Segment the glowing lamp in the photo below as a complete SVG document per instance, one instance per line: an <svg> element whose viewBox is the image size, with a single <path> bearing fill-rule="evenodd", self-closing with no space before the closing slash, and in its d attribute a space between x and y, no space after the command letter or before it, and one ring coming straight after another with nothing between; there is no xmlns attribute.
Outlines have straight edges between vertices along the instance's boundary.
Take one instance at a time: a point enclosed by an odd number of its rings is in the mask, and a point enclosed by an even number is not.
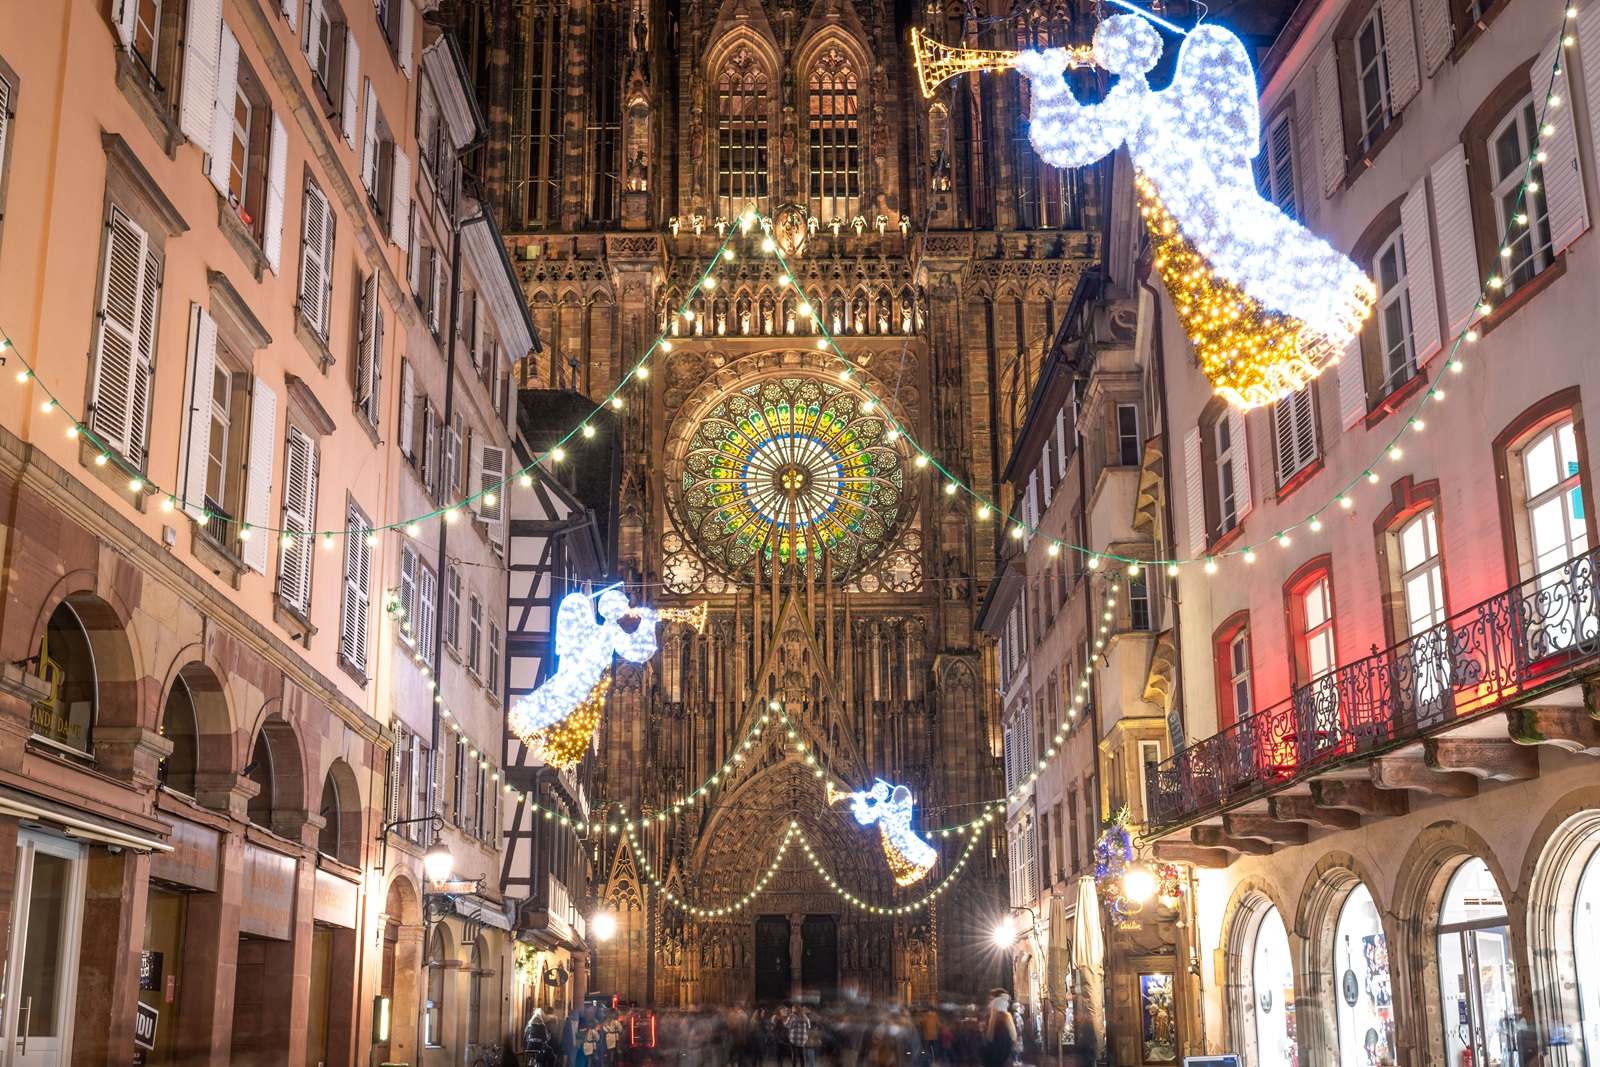
<svg viewBox="0 0 1600 1067"><path fill-rule="evenodd" d="M424 872L429 882L435 887L441 887L449 880L453 866L453 858L447 845L441 840L436 840L424 853L423 860Z"/></svg>
<svg viewBox="0 0 1600 1067"><path fill-rule="evenodd" d="M993 939L996 946L1002 949L1008 949L1015 943L1017 936L1015 925L1011 917L1007 916L998 923L993 933Z"/></svg>
<svg viewBox="0 0 1600 1067"><path fill-rule="evenodd" d="M1123 878L1123 890L1127 898L1141 904L1151 899L1156 890L1156 879L1150 870L1142 865L1128 868Z"/></svg>
<svg viewBox="0 0 1600 1067"><path fill-rule="evenodd" d="M610 912L600 911L595 914L591 924L595 937L601 942L607 941L616 933L616 919Z"/></svg>

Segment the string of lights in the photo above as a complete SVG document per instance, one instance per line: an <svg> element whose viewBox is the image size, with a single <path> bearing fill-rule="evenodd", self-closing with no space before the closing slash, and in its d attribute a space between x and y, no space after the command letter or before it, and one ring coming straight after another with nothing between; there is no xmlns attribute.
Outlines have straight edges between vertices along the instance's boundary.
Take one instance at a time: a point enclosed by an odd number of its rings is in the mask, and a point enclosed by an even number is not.
<svg viewBox="0 0 1600 1067"><path fill-rule="evenodd" d="M773 859L749 891L730 903L714 907L706 907L693 904L663 883L655 872L646 852L630 827L628 834L630 846L646 879L661 892L669 903L683 911L701 918L717 918L734 913L748 906L765 891L766 887L781 865L791 844L799 832L797 824L792 822L780 841Z"/></svg>
<svg viewBox="0 0 1600 1067"><path fill-rule="evenodd" d="M904 915L918 910L930 904L947 891L966 867L973 852L981 838L981 834L973 833L954 864L944 878L920 897L897 904L884 905L874 904L856 895L842 885L834 874L824 865L806 836L795 822L791 827L816 871L830 888L844 900L861 911L878 915Z"/></svg>

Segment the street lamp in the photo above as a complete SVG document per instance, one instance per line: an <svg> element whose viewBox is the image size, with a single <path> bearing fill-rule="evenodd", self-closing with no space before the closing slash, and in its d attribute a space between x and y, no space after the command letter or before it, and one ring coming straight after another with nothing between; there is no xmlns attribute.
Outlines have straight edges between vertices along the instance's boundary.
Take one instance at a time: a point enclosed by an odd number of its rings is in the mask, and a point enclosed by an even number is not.
<svg viewBox="0 0 1600 1067"><path fill-rule="evenodd" d="M1017 932L1013 918L1008 914L998 922L993 933L993 940L996 946L1001 949L1009 949L1014 945L1017 939Z"/></svg>
<svg viewBox="0 0 1600 1067"><path fill-rule="evenodd" d="M453 857L448 847L441 838L436 838L434 842L423 855L423 866L427 879L436 891L442 889L449 880L453 867Z"/></svg>
<svg viewBox="0 0 1600 1067"><path fill-rule="evenodd" d="M1142 905L1150 900L1155 893L1157 886L1155 876L1147 866L1141 864L1127 869L1123 876L1123 893L1131 900Z"/></svg>
<svg viewBox="0 0 1600 1067"><path fill-rule="evenodd" d="M595 913L592 920L592 929L597 940L604 942L609 940L614 934L616 930L616 918L608 911L601 910Z"/></svg>

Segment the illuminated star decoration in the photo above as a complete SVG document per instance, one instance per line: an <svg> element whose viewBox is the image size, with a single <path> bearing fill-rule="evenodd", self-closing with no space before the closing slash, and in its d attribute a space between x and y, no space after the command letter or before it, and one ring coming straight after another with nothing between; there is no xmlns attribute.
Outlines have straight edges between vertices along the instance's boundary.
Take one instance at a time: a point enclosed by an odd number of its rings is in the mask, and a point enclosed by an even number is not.
<svg viewBox="0 0 1600 1067"><path fill-rule="evenodd" d="M623 593L611 588L597 598L601 621L597 623L590 596L581 592L567 595L560 604L554 634L559 669L532 692L514 701L508 716L509 727L528 747L542 749L547 764L566 768L579 762L597 725L610 684L610 669L614 655L641 665L655 655L658 614L649 607L631 607ZM631 623L626 630L622 625L624 618Z"/></svg>
<svg viewBox="0 0 1600 1067"><path fill-rule="evenodd" d="M1354 338L1375 302L1375 287L1355 264L1258 195L1250 161L1259 153L1260 122L1254 74L1241 40L1221 27L1200 25L1181 44L1172 83L1160 92L1151 91L1145 76L1161 56L1162 41L1146 18L1121 14L1102 20L1094 39L1095 62L1118 77L1101 104L1079 105L1062 75L1076 57L1065 48L1019 54L1016 64L1033 86L1030 140L1041 158L1058 167L1078 167L1094 162L1126 143L1139 178L1142 207L1154 238L1158 267L1216 392L1243 409L1270 402L1306 384Z"/></svg>
<svg viewBox="0 0 1600 1067"><path fill-rule="evenodd" d="M903 785L892 785L881 778L876 780L870 790L850 793L837 792L829 784L828 795L830 805L845 797L852 801L852 814L863 827L878 823L883 848L892 874L899 886L911 885L926 876L938 859L938 853L912 830L913 800L909 788Z"/></svg>

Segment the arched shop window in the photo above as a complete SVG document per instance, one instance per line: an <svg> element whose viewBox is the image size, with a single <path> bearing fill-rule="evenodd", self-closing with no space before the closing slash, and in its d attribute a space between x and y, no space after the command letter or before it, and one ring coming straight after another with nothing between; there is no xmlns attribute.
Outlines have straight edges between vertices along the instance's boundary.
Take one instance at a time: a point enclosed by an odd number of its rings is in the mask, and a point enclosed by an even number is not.
<svg viewBox="0 0 1600 1067"><path fill-rule="evenodd" d="M1583 1033L1584 1066L1600 1067L1600 852L1588 861L1579 883L1574 912L1574 946Z"/></svg>
<svg viewBox="0 0 1600 1067"><path fill-rule="evenodd" d="M91 733L97 711L98 689L96 665L87 630L74 608L64 602L57 606L47 623L37 654L37 672L49 687L48 696L33 705L31 719L33 733L84 754L92 753Z"/></svg>
<svg viewBox="0 0 1600 1067"><path fill-rule="evenodd" d="M1438 949L1441 1005L1447 1063L1453 1067L1517 1067L1515 979L1513 949L1504 900L1493 874L1481 859L1470 858L1461 865L1447 884L1438 929Z"/></svg>
<svg viewBox="0 0 1600 1067"><path fill-rule="evenodd" d="M1256 1012L1256 1067L1299 1067L1296 1037L1293 964L1284 923L1278 910L1274 906L1264 913L1257 931L1253 953L1252 990Z"/></svg>
<svg viewBox="0 0 1600 1067"><path fill-rule="evenodd" d="M1334 971L1337 976L1337 1013L1341 1067L1370 1067L1374 1064L1395 1061L1394 1014L1387 945L1376 907L1368 887L1358 884L1346 897L1339 914L1334 941Z"/></svg>

